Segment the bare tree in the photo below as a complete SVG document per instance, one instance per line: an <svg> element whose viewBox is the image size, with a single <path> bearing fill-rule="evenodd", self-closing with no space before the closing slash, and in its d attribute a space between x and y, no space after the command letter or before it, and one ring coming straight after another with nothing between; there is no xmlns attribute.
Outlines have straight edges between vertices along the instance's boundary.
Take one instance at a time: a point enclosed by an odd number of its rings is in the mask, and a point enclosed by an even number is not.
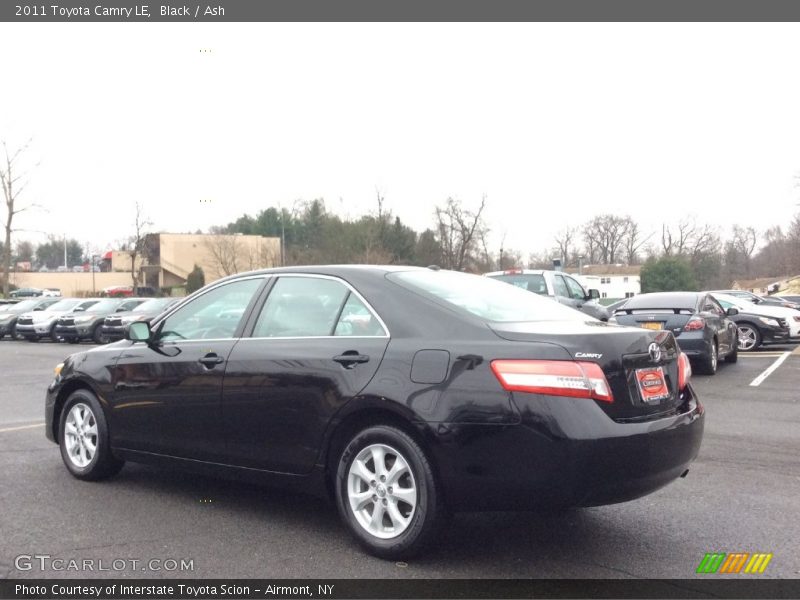
<svg viewBox="0 0 800 600"><path fill-rule="evenodd" d="M603 214L595 217L584 226L584 238L590 255L604 264L613 264L619 260L621 249L633 222L629 216L622 217L611 214Z"/></svg>
<svg viewBox="0 0 800 600"><path fill-rule="evenodd" d="M137 201L135 204L135 216L133 225L134 230L128 241L128 246L127 251L131 261L131 268L132 286L135 291L139 277L139 273L136 268L136 263L137 259L143 252L145 246L147 234L147 229L152 226L152 222L143 214L143 210L141 204Z"/></svg>
<svg viewBox="0 0 800 600"><path fill-rule="evenodd" d="M214 277L217 279L239 272L239 263L240 254L238 241L236 235L217 234L208 238L204 244L208 252L212 265L215 270Z"/></svg>
<svg viewBox="0 0 800 600"><path fill-rule="evenodd" d="M437 240L441 246L445 268L457 270L463 270L476 259L475 252L477 244L483 234L487 229L482 216L486 203L486 198L484 195L478 208L475 212L463 208L461 202L449 197L444 208L437 206L435 212L437 223Z"/></svg>
<svg viewBox="0 0 800 600"><path fill-rule="evenodd" d="M32 207L32 205L21 206L18 202L19 197L27 182L25 172L17 173L18 167L18 161L24 152L30 147L31 139L14 152L9 152L6 142L2 142L5 158L5 164L0 167L0 184L2 185L7 214L4 225L5 231L5 239L2 249L2 262L0 266L2 278L2 293L6 298L9 293L9 277L11 266L12 239L14 217L20 213Z"/></svg>
<svg viewBox="0 0 800 600"><path fill-rule="evenodd" d="M639 255L640 251L652 237L653 233L643 237L638 223L630 219L628 232L625 241L625 248L627 264L634 265L639 263Z"/></svg>
<svg viewBox="0 0 800 600"><path fill-rule="evenodd" d="M567 267L574 262L574 256L573 243L577 230L571 227L566 227L560 231L553 237L559 249L560 255L564 262L563 263L564 267Z"/></svg>

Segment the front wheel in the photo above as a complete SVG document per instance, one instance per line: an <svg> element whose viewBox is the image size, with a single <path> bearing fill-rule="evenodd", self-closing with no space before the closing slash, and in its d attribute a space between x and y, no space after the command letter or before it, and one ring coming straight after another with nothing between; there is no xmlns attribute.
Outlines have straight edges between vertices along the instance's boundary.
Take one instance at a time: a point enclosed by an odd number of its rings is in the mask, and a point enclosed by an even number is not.
<svg viewBox="0 0 800 600"><path fill-rule="evenodd" d="M440 490L430 462L417 442L402 430L386 425L380 425L367 428L357 433L345 447L339 460L336 475L336 500L341 517L358 542L370 553L381 558L395 560L411 557L421 551L436 535L444 520L445 509Z"/></svg>
<svg viewBox="0 0 800 600"><path fill-rule="evenodd" d="M59 442L62 458L69 472L78 479L89 480L98 480L117 474L125 462L114 457L111 451L108 429L103 411L95 395L87 390L77 390L69 396L61 413L59 428Z"/></svg>

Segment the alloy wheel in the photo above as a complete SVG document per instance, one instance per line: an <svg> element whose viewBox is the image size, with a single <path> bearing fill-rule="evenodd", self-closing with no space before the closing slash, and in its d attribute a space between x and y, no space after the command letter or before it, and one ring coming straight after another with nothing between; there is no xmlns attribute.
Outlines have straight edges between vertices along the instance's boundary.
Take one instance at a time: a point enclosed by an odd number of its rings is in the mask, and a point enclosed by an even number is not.
<svg viewBox="0 0 800 600"><path fill-rule="evenodd" d="M347 493L350 507L359 525L370 534L381 539L390 539L401 535L409 526L416 510L418 499L417 485L407 459L395 449L385 444L371 444L360 451L351 464L348 472Z"/></svg>
<svg viewBox="0 0 800 600"><path fill-rule="evenodd" d="M738 328L738 348L743 351L748 351L756 347L758 341L757 337L757 333L752 327L746 326L742 326Z"/></svg>
<svg viewBox="0 0 800 600"><path fill-rule="evenodd" d="M76 467L83 468L90 464L97 451L98 437L97 421L94 414L89 406L83 403L76 403L70 410L66 418L64 429L65 442L68 456L70 460Z"/></svg>

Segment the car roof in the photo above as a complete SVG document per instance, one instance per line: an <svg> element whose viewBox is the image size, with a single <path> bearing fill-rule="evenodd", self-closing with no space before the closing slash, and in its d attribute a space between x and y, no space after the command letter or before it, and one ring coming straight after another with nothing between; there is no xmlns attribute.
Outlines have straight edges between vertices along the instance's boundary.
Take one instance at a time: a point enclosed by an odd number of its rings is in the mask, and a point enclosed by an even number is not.
<svg viewBox="0 0 800 600"><path fill-rule="evenodd" d="M641 294L631 297L625 305L625 309L650 308L686 308L695 307L701 296L705 296L709 292L693 292L677 291L675 292L656 292Z"/></svg>

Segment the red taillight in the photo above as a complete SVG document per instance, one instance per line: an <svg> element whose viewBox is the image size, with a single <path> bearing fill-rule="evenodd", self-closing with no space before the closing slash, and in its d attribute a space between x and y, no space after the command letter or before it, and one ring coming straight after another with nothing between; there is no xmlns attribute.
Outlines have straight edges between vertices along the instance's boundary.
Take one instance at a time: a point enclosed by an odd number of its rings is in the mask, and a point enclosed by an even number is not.
<svg viewBox="0 0 800 600"><path fill-rule="evenodd" d="M505 390L552 395L594 399L613 403L613 396L603 371L597 363L570 361L544 360L493 360L490 366Z"/></svg>
<svg viewBox="0 0 800 600"><path fill-rule="evenodd" d="M692 372L691 365L688 357L685 353L681 352L678 358L678 388L681 392L685 388L691 378Z"/></svg>
<svg viewBox="0 0 800 600"><path fill-rule="evenodd" d="M513 269L509 269L504 271L504 274L507 275L522 274L524 270L520 269L515 269L517 268Z"/></svg>
<svg viewBox="0 0 800 600"><path fill-rule="evenodd" d="M699 317L692 317L687 323L684 328L685 331L691 331L702 330L705 326L705 322L703 318Z"/></svg>

